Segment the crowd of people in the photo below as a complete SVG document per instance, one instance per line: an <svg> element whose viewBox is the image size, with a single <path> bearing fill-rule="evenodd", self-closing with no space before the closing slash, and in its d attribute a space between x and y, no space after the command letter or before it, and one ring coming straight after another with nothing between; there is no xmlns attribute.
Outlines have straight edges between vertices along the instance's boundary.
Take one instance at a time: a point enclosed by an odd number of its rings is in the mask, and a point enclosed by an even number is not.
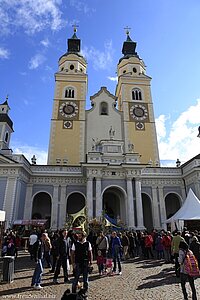
<svg viewBox="0 0 200 300"><path fill-rule="evenodd" d="M163 231L153 230L150 233L146 231L128 231L120 232L112 231L106 232L100 231L98 235L91 231L88 236L84 231L78 232L64 229L48 233L45 229L42 232L32 231L29 238L29 247L30 259L36 262L35 269L32 278L31 286L37 289L42 289L41 280L44 267L49 268L49 272L53 274L52 283L57 284L59 280L60 271L62 266L65 283L70 283L69 278L70 268L74 278L72 285L72 292L76 293L79 286L80 275L82 275L84 293L87 293L88 287L88 275L93 269L92 264L96 263L98 268L99 276L105 276L122 275L122 262L131 259L138 257L145 260L150 259L163 260L163 263L174 263L175 267L175 274L180 280L183 294L185 300L188 298L185 286L188 280L192 291L192 299L196 300L197 298L194 280L198 275L200 264L200 235L198 231L190 232L185 228L182 232L178 231L173 232L162 230ZM17 256L19 246L19 242L17 236L12 231L8 231L5 235L2 250L2 256L6 255ZM196 264L196 273L189 273L187 265L189 260L189 264Z"/></svg>

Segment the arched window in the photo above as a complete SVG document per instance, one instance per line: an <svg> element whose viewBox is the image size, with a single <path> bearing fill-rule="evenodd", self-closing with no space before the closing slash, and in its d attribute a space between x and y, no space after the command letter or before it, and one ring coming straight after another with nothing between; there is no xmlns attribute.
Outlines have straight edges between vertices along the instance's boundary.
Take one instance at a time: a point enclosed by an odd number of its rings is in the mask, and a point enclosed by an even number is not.
<svg viewBox="0 0 200 300"><path fill-rule="evenodd" d="M65 98L74 98L75 94L74 89L70 87L71 88L67 88L65 91Z"/></svg>
<svg viewBox="0 0 200 300"><path fill-rule="evenodd" d="M132 92L132 100L142 100L142 93L140 89L133 89Z"/></svg>
<svg viewBox="0 0 200 300"><path fill-rule="evenodd" d="M108 115L108 104L105 102L101 102L100 107L100 115Z"/></svg>
<svg viewBox="0 0 200 300"><path fill-rule="evenodd" d="M5 134L5 141L7 144L9 137L9 133L7 131Z"/></svg>

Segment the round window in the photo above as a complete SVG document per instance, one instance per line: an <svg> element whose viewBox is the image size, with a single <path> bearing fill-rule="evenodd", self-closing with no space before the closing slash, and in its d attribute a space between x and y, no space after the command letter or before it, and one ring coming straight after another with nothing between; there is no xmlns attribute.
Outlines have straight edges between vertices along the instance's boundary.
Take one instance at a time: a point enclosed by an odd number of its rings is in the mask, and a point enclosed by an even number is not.
<svg viewBox="0 0 200 300"><path fill-rule="evenodd" d="M137 69L135 68L133 68L133 72L136 73L137 73Z"/></svg>
<svg viewBox="0 0 200 300"><path fill-rule="evenodd" d="M70 65L70 70L73 70L74 69L74 65Z"/></svg>

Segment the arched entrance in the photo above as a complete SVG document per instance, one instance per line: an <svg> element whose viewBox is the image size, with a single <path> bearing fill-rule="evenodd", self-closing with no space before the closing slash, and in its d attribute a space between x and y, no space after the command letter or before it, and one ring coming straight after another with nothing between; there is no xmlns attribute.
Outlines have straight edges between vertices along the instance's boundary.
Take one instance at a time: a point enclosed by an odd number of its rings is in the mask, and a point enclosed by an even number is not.
<svg viewBox="0 0 200 300"><path fill-rule="evenodd" d="M107 189L106 189L103 194L103 208L106 214L108 214L108 216L115 219L119 219L124 223L126 223L125 203L125 197L124 193L120 188L116 187L111 187Z"/></svg>
<svg viewBox="0 0 200 300"><path fill-rule="evenodd" d="M167 219L174 215L180 208L180 199L177 195L173 193L169 193L166 197L165 199L166 215Z"/></svg>
<svg viewBox="0 0 200 300"><path fill-rule="evenodd" d="M67 214L74 214L78 212L84 208L85 206L85 197L80 193L77 192L75 193L70 194L67 200Z"/></svg>
<svg viewBox="0 0 200 300"><path fill-rule="evenodd" d="M86 203L85 202L85 197L80 193L76 192L71 194L70 194L67 200L66 215L67 213L67 222L73 227L78 227L83 226L83 225L86 220L85 211L85 207Z"/></svg>
<svg viewBox="0 0 200 300"><path fill-rule="evenodd" d="M46 219L49 221L46 223L46 227L49 228L51 223L51 198L49 194L45 192L41 192L37 194L36 194L33 199L32 214L32 219Z"/></svg>
<svg viewBox="0 0 200 300"><path fill-rule="evenodd" d="M153 225L152 210L151 201L150 197L146 194L142 193L142 200L143 210L144 226L148 229L146 230L151 231L153 229Z"/></svg>

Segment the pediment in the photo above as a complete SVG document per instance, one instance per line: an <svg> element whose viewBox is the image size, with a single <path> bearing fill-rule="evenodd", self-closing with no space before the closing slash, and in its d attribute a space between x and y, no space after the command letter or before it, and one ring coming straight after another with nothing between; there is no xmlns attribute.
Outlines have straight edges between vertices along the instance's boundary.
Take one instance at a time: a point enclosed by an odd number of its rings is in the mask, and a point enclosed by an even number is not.
<svg viewBox="0 0 200 300"><path fill-rule="evenodd" d="M112 99L113 102L113 100L116 101L117 99L117 97L112 94L108 91L106 87L101 87L101 88L97 93L90 97L91 101L98 97L103 93L105 93L108 97Z"/></svg>

